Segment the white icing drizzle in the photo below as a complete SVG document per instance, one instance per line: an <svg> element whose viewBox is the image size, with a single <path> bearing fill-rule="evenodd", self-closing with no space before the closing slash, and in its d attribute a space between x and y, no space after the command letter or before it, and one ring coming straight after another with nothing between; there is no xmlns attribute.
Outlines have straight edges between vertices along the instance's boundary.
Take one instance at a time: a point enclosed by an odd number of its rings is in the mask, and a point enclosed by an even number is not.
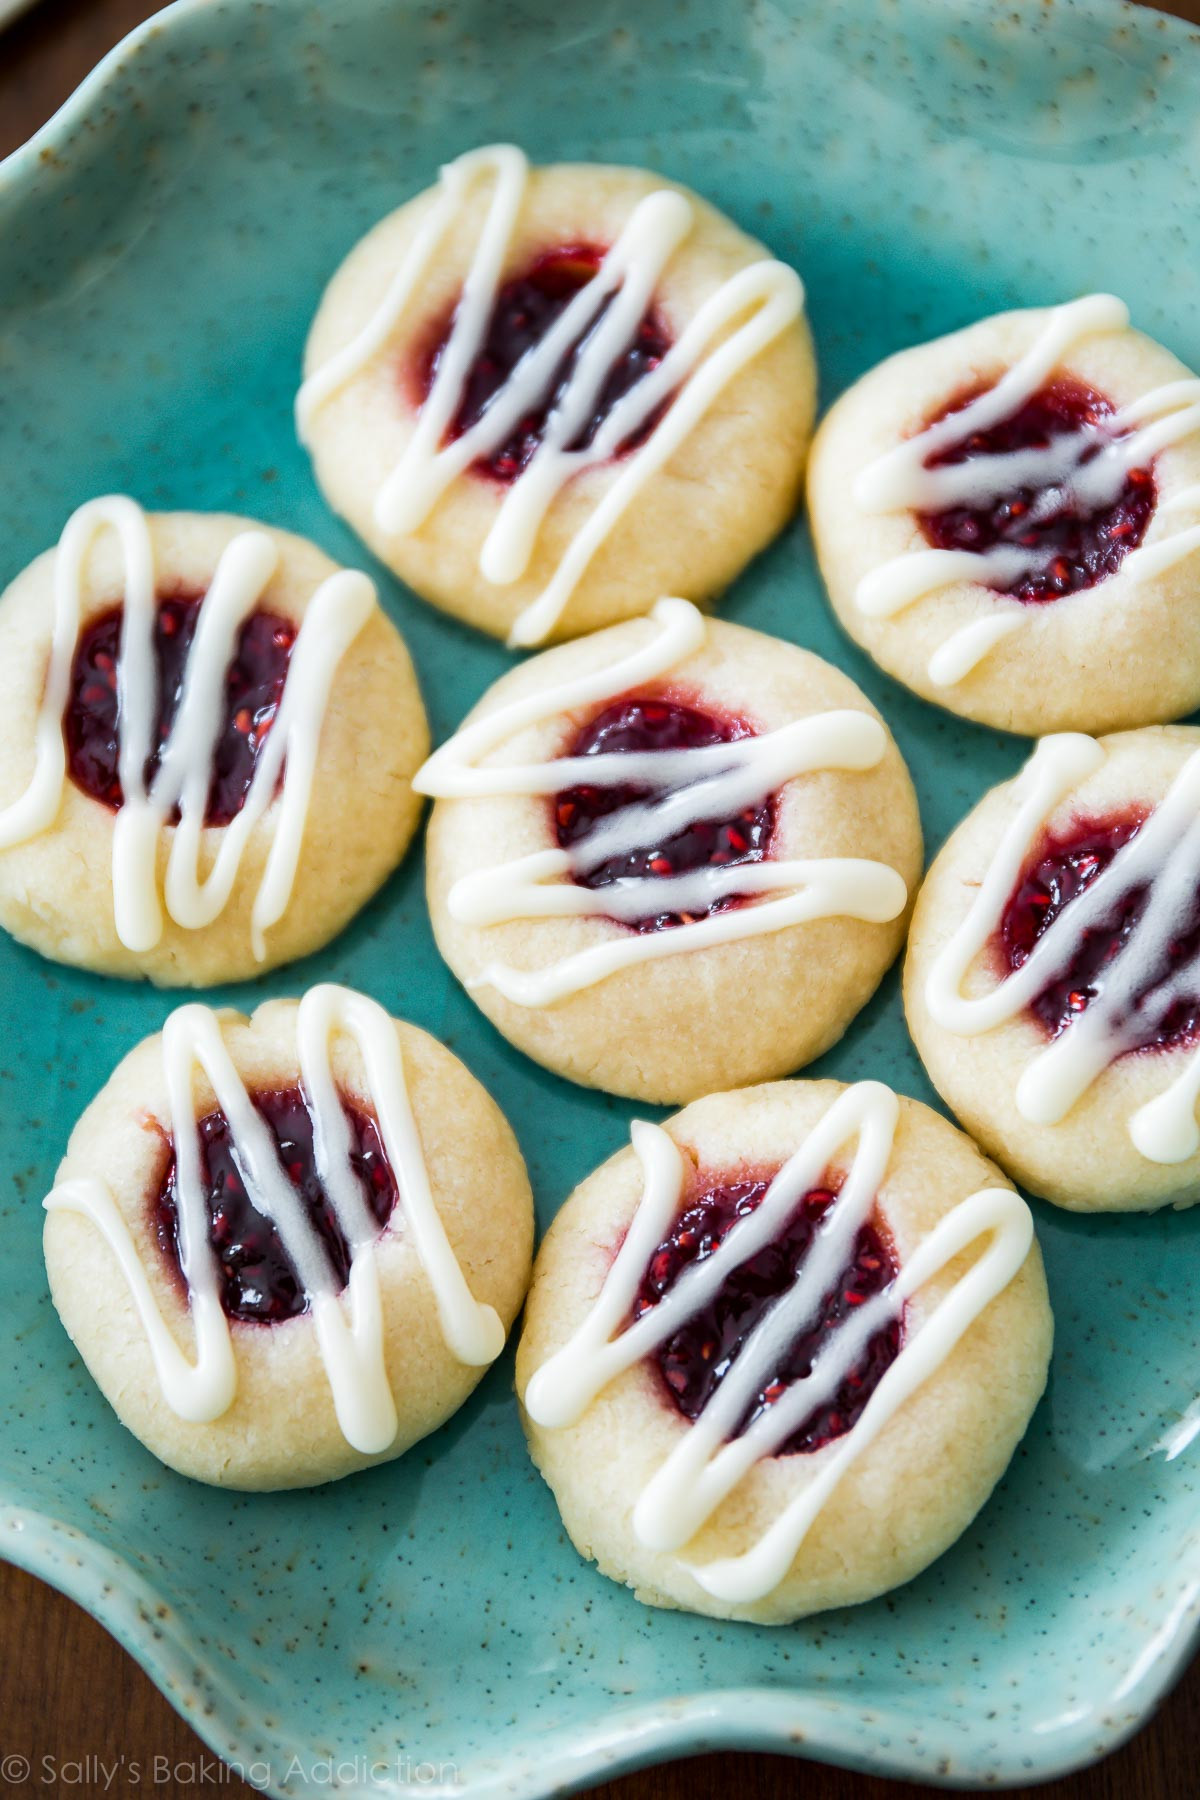
<svg viewBox="0 0 1200 1800"><path fill-rule="evenodd" d="M758 1208L734 1225L713 1256L685 1268L657 1305L626 1325L647 1263L678 1213L684 1188L684 1162L674 1141L659 1126L635 1121L631 1138L643 1172L643 1196L594 1305L574 1336L533 1374L523 1401L531 1419L548 1430L574 1424L606 1385L648 1356L707 1304L733 1271L776 1237L804 1194L820 1184L837 1153L854 1140L855 1153L835 1203L826 1213L791 1288L775 1300L752 1330L713 1397L639 1495L633 1514L634 1533L648 1548L671 1553L688 1543L761 1458L772 1455L815 1410L831 1401L875 1334L901 1316L909 1299L969 1246L986 1235L991 1243L905 1342L852 1429L810 1460L810 1479L748 1552L688 1570L707 1591L734 1604L765 1598L784 1579L809 1530L846 1473L1023 1265L1034 1235L1029 1208L1011 1189L982 1190L961 1202L924 1239L887 1289L868 1300L839 1326L811 1369L736 1437L737 1423L776 1373L790 1345L810 1326L825 1295L850 1260L858 1231L868 1221L890 1161L900 1104L892 1090L874 1081L845 1089L771 1183Z"/></svg>
<svg viewBox="0 0 1200 1800"><path fill-rule="evenodd" d="M1093 513L1115 504L1128 474L1166 447L1200 431L1200 379L1168 382L1118 410L1110 420L1062 435L1047 447L976 457L968 462L927 468L927 460L1010 418L1041 388L1073 345L1085 336L1128 328L1129 314L1123 301L1098 293L1053 309L1029 350L992 386L960 410L907 439L861 470L854 485L854 501L867 512L940 512L960 506L981 506L1025 485L1044 489L1050 509L1058 511L1065 492ZM1003 586L1056 560L1055 548L1003 544L981 553L931 548L902 553L869 572L859 583L854 602L866 617L886 620L946 587L961 583ZM993 613L956 629L932 655L927 670L935 686L952 687L978 666L994 646L1028 622L1032 610L1019 601L995 595ZM1200 549L1200 523L1189 529L1173 529L1132 551L1118 571L1133 582L1151 578ZM1192 486L1158 502L1157 512L1200 512L1200 486Z"/></svg>
<svg viewBox="0 0 1200 1800"><path fill-rule="evenodd" d="M1000 982L970 997L962 992L968 973L997 929L1025 865L1050 816L1072 790L1102 767L1106 754L1098 741L1080 734L1060 734L1041 740L1014 790L1019 803L963 921L933 961L925 986L926 1004L935 1023L958 1036L986 1033L1018 1016L1074 960L1086 932L1111 915L1124 892L1149 883L1150 899L1106 974L1102 989L1023 1070L1015 1095L1018 1113L1033 1124L1058 1124L1115 1058L1148 1042L1175 1000L1195 990L1200 977L1195 960L1168 973L1168 947L1200 884L1200 750L1187 759L1164 799L1096 877L1061 910L1035 943L1026 961ZM1200 1054L1198 1050L1163 1094L1138 1109L1129 1121L1130 1138L1147 1161L1176 1164L1200 1150L1195 1104L1200 1092ZM1144 986L1151 989L1135 1009L1134 1000Z"/></svg>
<svg viewBox="0 0 1200 1800"><path fill-rule="evenodd" d="M503 1347L505 1331L494 1309L473 1299L434 1204L394 1023L379 1004L346 988L324 983L308 991L297 1009L296 1033L303 1094L312 1122L316 1169L352 1256L345 1306L324 1246L282 1164L272 1133L251 1099L223 1040L221 1016L199 1003L179 1007L164 1024L162 1044L176 1162L178 1238L195 1340L194 1362L177 1345L160 1309L131 1233L108 1185L96 1178L73 1178L58 1185L44 1201L47 1210L82 1214L100 1231L119 1263L144 1330L164 1397L175 1414L191 1422L211 1422L227 1412L237 1393L237 1372L232 1335L220 1299L217 1261L209 1239L193 1088L194 1071L203 1068L230 1127L239 1168L256 1208L271 1219L306 1294L340 1427L349 1444L366 1455L384 1451L396 1438L397 1414L386 1371L382 1302L375 1248L381 1235L352 1165L350 1132L332 1070L332 1043L339 1034L354 1040L364 1060L367 1090L398 1191L398 1208L433 1291L444 1339L458 1361L474 1367L492 1362Z"/></svg>
<svg viewBox="0 0 1200 1800"><path fill-rule="evenodd" d="M153 745L157 687L153 640L156 605L154 556L147 518L135 501L114 494L85 503L67 521L56 553L54 621L49 666L36 726L34 770L25 792L0 813L0 849L27 840L52 826L60 806L67 771L63 719L81 621L84 566L93 541L105 527L119 534L124 570L123 617L116 673L120 727L119 774L124 800L114 819L112 879L116 934L131 951L148 952L162 937L162 913L156 871L160 835L176 807L180 818L172 833L163 889L167 912L184 929L200 929L216 920L229 901L247 841L272 804L283 773L277 824L251 916L252 945L259 961L265 956L265 932L282 917L289 903L304 833L321 728L337 666L375 607L375 588L364 574L343 570L325 580L312 597L293 645L282 697L241 809L224 829L207 875L199 873L214 749L220 728L225 676L241 630L278 566L278 549L267 533L250 529L235 536L223 551L202 606L186 664L182 697L158 769L148 790L143 773Z"/></svg>
<svg viewBox="0 0 1200 1800"><path fill-rule="evenodd" d="M538 917L607 917L630 922L659 912L702 912L725 894L781 896L648 934L615 936L535 972L491 962L471 985L490 985L519 1006L547 1006L640 962L681 954L837 914L882 924L900 915L907 901L906 883L884 863L854 858L772 861L703 868L672 877L628 877L592 890L568 879L707 817L727 816L759 803L788 780L817 769L873 769L885 753L887 738L881 723L866 713L844 709L813 715L766 734L704 748L566 757L530 765L480 765L481 760L525 727L615 698L665 674L701 646L707 629L702 615L686 600L667 598L657 601L650 618L660 629L648 643L598 671L522 699L468 725L435 752L413 780L417 791L441 798L554 794L577 784L599 787L638 784L654 788L654 797L615 812L572 850L548 849L464 877L453 884L446 903L453 919L477 926Z"/></svg>
<svg viewBox="0 0 1200 1800"><path fill-rule="evenodd" d="M736 272L706 299L658 365L616 402L587 449L567 448L591 416L605 379L637 330L668 261L691 231L693 211L684 195L666 188L642 199L596 273L519 363L477 422L457 439L443 444L470 369L484 342L525 192L529 166L520 150L503 144L472 151L442 168L437 194L379 306L358 335L304 381L295 402L298 434L307 442L316 411L385 347L480 176L493 178L491 201L432 386L401 458L376 495L374 511L378 528L392 537L417 532L454 479L501 447L524 415L542 403L552 373L575 343L583 345L534 456L508 491L480 554L479 570L494 586L512 585L527 571L546 513L571 477L606 461L668 401L672 402L645 442L629 456L569 544L544 591L519 614L508 640L512 646L535 646L551 633L591 561L649 477L665 464L734 376L803 312L804 289L795 271L767 258Z"/></svg>

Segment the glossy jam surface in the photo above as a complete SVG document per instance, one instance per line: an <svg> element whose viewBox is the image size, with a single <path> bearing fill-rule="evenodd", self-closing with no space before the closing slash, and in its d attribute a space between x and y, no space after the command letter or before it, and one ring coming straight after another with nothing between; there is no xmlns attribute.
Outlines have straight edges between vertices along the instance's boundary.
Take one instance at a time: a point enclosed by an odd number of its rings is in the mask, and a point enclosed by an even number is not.
<svg viewBox="0 0 1200 1800"><path fill-rule="evenodd" d="M543 255L528 270L500 286L482 346L468 374L448 435L450 441L466 433L480 418L526 352L544 338L577 293L597 274L605 251L589 245L560 247ZM673 341L663 321L652 306L602 383L587 421L566 448L577 451L589 447L614 405L660 363ZM589 333L585 332L567 348L536 402L520 420L507 440L490 456L473 465L476 472L503 483L512 483L528 464L542 439L548 418L563 393ZM418 403L428 395L453 324L453 313L441 321L415 371ZM617 454L627 453L645 440L663 412L660 406L641 428L623 441ZM603 306L595 322L602 318L610 301Z"/></svg>
<svg viewBox="0 0 1200 1800"><path fill-rule="evenodd" d="M1127 472L1120 494L1110 506L1094 512L1076 502L1068 491L1017 486L989 504L918 515L926 537L937 548L981 553L1005 545L1032 547L1051 555L1006 586L993 582L993 587L1027 603L1044 603L1089 588L1116 572L1126 555L1141 543L1154 510L1156 490L1152 471L1148 467ZM1116 439L1112 406L1102 395L1072 379L1059 377L1041 389L1008 419L927 460L929 468L966 463L977 458L1049 446L1057 440L1087 430L1093 437L1083 456L1088 462ZM954 402L938 419L954 414L978 396L975 391Z"/></svg>
<svg viewBox="0 0 1200 1800"><path fill-rule="evenodd" d="M767 857L775 819L775 801L770 797L730 817L700 820L678 832L574 874L576 883L597 890L625 877L671 877L706 867L758 862ZM665 698L627 698L612 703L586 723L563 754L574 756L703 748L755 735L745 722L722 718L686 704ZM584 844L603 819L652 796L647 788L632 784L618 787L577 787L557 793L553 801L553 821L558 846L570 850ZM672 927L702 914L659 913L639 920L633 928L642 931ZM721 911L739 902L730 895L704 911Z"/></svg>
<svg viewBox="0 0 1200 1800"><path fill-rule="evenodd" d="M1144 822L1144 815L1132 813L1118 818L1076 821L1067 835L1045 835L1026 868L1001 920L998 947L1004 971L1021 968L1039 938L1075 899L1092 884ZM1165 1047L1200 1036L1200 878L1190 902L1157 959L1141 968L1129 1009L1114 1024L1138 1048ZM1115 884L1111 901L1098 925L1082 934L1069 961L1033 1002L1032 1011L1050 1036L1055 1037L1100 995L1149 901L1149 884ZM1189 967L1194 973L1172 996L1163 997L1163 984Z"/></svg>
<svg viewBox="0 0 1200 1800"><path fill-rule="evenodd" d="M258 1324L276 1324L307 1311L308 1301L273 1223L256 1207L247 1191L225 1114L216 1110L199 1120L201 1166L210 1241L218 1260L221 1302L229 1319ZM349 1278L350 1253L315 1167L312 1120L299 1087L254 1093L252 1101L278 1144L281 1162L296 1188L327 1252L340 1291ZM371 1213L381 1228L387 1223L399 1195L374 1118L343 1100L350 1131L352 1165L360 1179ZM173 1153L155 1202L155 1220L161 1246L178 1270L179 1259L176 1162Z"/></svg>
<svg viewBox="0 0 1200 1800"><path fill-rule="evenodd" d="M656 1352L655 1359L669 1399L685 1417L695 1420L716 1391L744 1343L773 1300L791 1288L836 1193L824 1187L807 1193L779 1236L728 1276L707 1307L674 1333ZM736 1436L781 1397L791 1383L810 1372L814 1359L843 1321L893 1281L898 1270L892 1250L874 1221L859 1230L851 1260L823 1299L814 1322L793 1343L786 1358L741 1419ZM655 1306L686 1268L710 1257L737 1222L757 1208L768 1190L769 1180L760 1179L704 1188L680 1214L670 1235L651 1257L634 1303L633 1319ZM815 1410L776 1454L815 1452L854 1427L878 1383L901 1349L903 1329L899 1321L876 1333L830 1403Z"/></svg>
<svg viewBox="0 0 1200 1800"><path fill-rule="evenodd" d="M208 826L227 825L243 806L263 744L279 706L297 630L291 621L265 612L255 612L244 622L226 675L221 723L216 742L205 820ZM124 803L119 773L120 727L116 673L124 608L117 607L93 620L80 635L73 664L64 728L70 778L84 793L116 810ZM177 713L183 689L185 668L203 596L170 596L159 599L152 640L158 684L153 734L155 749L145 766L145 781L150 784Z"/></svg>

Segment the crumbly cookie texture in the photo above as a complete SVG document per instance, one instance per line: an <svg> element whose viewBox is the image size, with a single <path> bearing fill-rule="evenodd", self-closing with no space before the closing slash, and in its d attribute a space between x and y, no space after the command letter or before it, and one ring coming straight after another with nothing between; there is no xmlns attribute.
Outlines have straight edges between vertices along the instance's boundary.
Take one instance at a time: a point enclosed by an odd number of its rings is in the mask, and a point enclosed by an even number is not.
<svg viewBox="0 0 1200 1800"><path fill-rule="evenodd" d="M1120 322L1070 340L1046 381L1082 384L1117 412L1173 386L1180 427L1186 414L1194 423L1148 458L1157 492L1142 544L1155 555L1168 538L1186 533L1186 551L1163 566L1132 555L1104 579L1043 603L1020 603L975 577L947 580L883 617L862 602L870 583L908 579L932 546L914 509L867 504L860 485L866 471L967 395L991 388L1031 350L1054 321L1052 308L1004 313L891 357L861 378L831 407L814 440L808 475L808 502L820 568L834 609L845 631L889 674L926 699L983 724L1033 736L1060 730L1107 731L1178 718L1200 704L1200 634L1197 630L1200 500L1200 425L1195 410L1200 391L1191 372L1161 345ZM995 628L1008 629L960 677L936 679L939 655ZM995 484L1003 492L1021 486L1015 478Z"/></svg>
<svg viewBox="0 0 1200 1800"><path fill-rule="evenodd" d="M1116 1038L1098 1058L1097 1070L1062 1117L1043 1122L1023 1115L1018 1090L1037 1059L1089 1028L1089 1015L1111 982L1181 973L1186 1004L1188 963L1177 967L1169 945L1134 934L1096 976L1089 968L1077 978L1079 1019L1058 1026L1057 1038L1027 1005L986 1029L952 1030L938 1020L935 969L963 925L1029 790L1029 767L1021 776L990 791L949 838L930 869L916 903L904 972L904 999L909 1028L932 1081L966 1129L1028 1190L1074 1211L1138 1211L1194 1203L1200 1191L1200 1149L1177 1160L1160 1160L1165 1147L1149 1141L1150 1157L1136 1143L1138 1115L1180 1079L1197 1053L1193 1032L1140 1049L1127 1019L1115 1021ZM1022 878L1061 840L1068 849L1083 831L1127 837L1131 823L1144 819L1143 831L1200 748L1200 730L1168 725L1101 738L1091 772L1065 786L1058 800L1046 808L1031 846L1019 859ZM966 969L960 992L970 1000L991 996L1010 975L998 930L1018 883L1012 882L1001 899L986 946ZM1108 897L1094 942L1104 948L1119 935L1123 886L1116 866L1099 875L1093 898ZM1066 989L1081 944L1071 922L1081 902L1077 895L1061 911L1062 942L1044 975ZM1177 918L1165 931L1186 938L1188 912L1200 899L1200 870L1193 856L1190 870L1179 871ZM1149 892L1163 879L1158 858L1146 878ZM1183 844L1183 827L1170 833L1172 850ZM1029 1081L1045 1095L1045 1079L1035 1070ZM1023 1104L1037 1110L1036 1094Z"/></svg>
<svg viewBox="0 0 1200 1800"><path fill-rule="evenodd" d="M465 194L412 299L375 353L316 409L306 432L318 480L329 501L385 563L424 598L484 631L503 638L546 589L568 549L632 460L627 453L578 472L552 499L523 574L500 585L481 573L480 554L511 488L470 469L458 476L417 529L391 533L376 519L376 498L412 439L421 402L417 376L441 322L451 317L484 228L493 186L481 177ZM714 399L661 469L652 473L596 551L546 636L565 639L646 611L662 592L703 600L717 596L786 523L798 503L815 410L816 374L811 335L802 314L754 354ZM535 268L546 255L576 244L607 250L616 242L638 204L656 192L685 193L656 174L587 164L531 169L503 261L502 282ZM354 250L331 280L313 325L304 357L308 378L344 350L371 319L438 201L433 188L382 220ZM688 192L692 226L667 263L652 297L656 317L677 344L700 309L729 279L769 254L707 203ZM728 341L740 319L715 336L714 347Z"/></svg>
<svg viewBox="0 0 1200 1800"><path fill-rule="evenodd" d="M400 862L421 813L410 779L428 750L428 728L412 662L399 634L376 606L337 664L324 718L294 884L285 913L266 933L264 958L255 956L250 919L281 817L279 796L253 828L244 846L229 901L209 925L185 930L164 910L161 936L151 949L131 950L117 933L113 889L114 811L65 778L60 806L51 826L0 850L0 925L52 960L169 986L199 986L251 977L321 947L343 928ZM240 532L265 530L278 551L278 563L257 607L301 625L314 593L338 568L308 540L228 515L147 514L159 593L206 593L222 553ZM24 792L34 766L36 725L46 676L54 611L55 550L40 556L0 596L0 658L6 671L7 701L0 741L0 808ZM114 532L96 536L83 570L81 628L123 601L125 572ZM210 870L228 828L206 826L201 837L200 871ZM167 823L158 832L155 882L161 895L175 828Z"/></svg>
<svg viewBox="0 0 1200 1800"><path fill-rule="evenodd" d="M386 1372L399 1420L394 1440L380 1455L362 1455L348 1443L339 1425L311 1311L273 1324L231 1323L237 1394L224 1415L203 1424L182 1419L166 1401L127 1281L103 1235L89 1219L67 1209L48 1212L43 1242L51 1292L64 1326L120 1421L162 1462L197 1480L238 1489L271 1489L315 1485L395 1457L439 1426L462 1404L486 1370L459 1362L447 1346L428 1273L418 1253L401 1197L374 1250L380 1279ZM434 1205L474 1299L495 1308L507 1330L520 1308L529 1276L533 1229L532 1196L517 1142L499 1109L465 1067L436 1040L410 1024L394 1023ZM154 1035L129 1052L78 1121L55 1182L97 1177L108 1186L132 1238L153 1297L176 1344L192 1359L195 1333L184 1287L158 1236L153 1207L171 1156L169 1104L161 1038ZM268 1001L248 1017L222 1014L222 1036L249 1092L290 1089L299 1082L295 1001ZM367 1113L374 1104L358 1045L342 1037L333 1044L333 1069L339 1091ZM206 1074L195 1071L195 1116L202 1118L218 1104Z"/></svg>
<svg viewBox="0 0 1200 1800"><path fill-rule="evenodd" d="M766 1597L742 1606L717 1599L690 1571L750 1550L846 1440L840 1437L809 1453L768 1455L754 1464L694 1537L675 1553L648 1549L634 1529L633 1510L645 1486L694 1426L674 1407L658 1368L647 1357L608 1382L575 1423L550 1430L522 1414L532 1456L553 1492L574 1545L608 1577L628 1585L648 1604L780 1625L824 1609L865 1601L913 1578L946 1550L970 1524L1004 1472L1045 1386L1053 1326L1036 1239L1017 1273L845 1474L811 1527L783 1580ZM532 1376L575 1333L597 1299L643 1194L642 1172L633 1150L626 1147L589 1176L564 1204L538 1254L517 1361L517 1393L523 1400ZM703 1098L665 1123L697 1188L780 1169L846 1088L829 1081L779 1083ZM876 1194L875 1217L901 1265L954 1206L979 1190L1007 1185L966 1136L928 1108L901 1098L892 1154ZM978 1253L978 1246L955 1259L909 1303L905 1331L913 1334ZM833 1159L831 1178L845 1172L853 1146Z"/></svg>
<svg viewBox="0 0 1200 1800"><path fill-rule="evenodd" d="M771 860L870 859L891 875L901 895L894 915L881 922L837 913L674 954L676 924L654 932L654 955L545 1004L517 1004L485 978L496 963L521 971L552 971L581 954L628 938L632 928L604 916L530 916L492 924L465 923L450 910L455 884L555 846L553 795L517 794L438 800L427 836L428 903L439 950L479 1007L507 1038L535 1060L579 1083L657 1103L681 1103L707 1092L791 1073L834 1044L872 993L902 944L907 913L900 883L913 893L923 867L920 822L911 780L893 740L882 731L877 762L869 768L822 767L777 784ZM877 721L875 710L847 677L805 650L729 623L709 621L701 645L649 689L711 714L748 722L760 736L815 714L844 709ZM484 697L461 729L523 698L536 699L652 644L658 623L639 619L545 653L506 674ZM554 714L518 731L484 761L484 767L540 764L563 756L589 712L577 709ZM762 894L738 909L747 917L773 897Z"/></svg>

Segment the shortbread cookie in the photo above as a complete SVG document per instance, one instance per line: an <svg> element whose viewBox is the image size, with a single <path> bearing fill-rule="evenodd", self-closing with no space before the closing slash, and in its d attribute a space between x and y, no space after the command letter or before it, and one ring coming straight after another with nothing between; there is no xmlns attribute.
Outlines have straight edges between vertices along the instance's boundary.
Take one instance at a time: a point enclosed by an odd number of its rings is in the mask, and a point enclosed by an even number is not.
<svg viewBox="0 0 1200 1800"><path fill-rule="evenodd" d="M295 1001L266 1001L250 1017L186 1005L126 1057L78 1122L46 1205L45 1254L53 1300L82 1358L123 1423L164 1463L199 1480L236 1489L270 1489L317 1484L399 1455L456 1411L499 1352L526 1290L532 1247L532 1198L520 1152L500 1111L460 1062L431 1037L348 989L322 985Z"/></svg>
<svg viewBox="0 0 1200 1800"><path fill-rule="evenodd" d="M428 729L411 661L364 574L339 569L308 541L226 515L146 514L129 498L111 496L89 502L71 516L57 549L38 558L0 598L0 663L5 673L5 703L0 731L0 921L14 936L55 960L166 985L199 985L244 978L319 948L341 929L400 861L420 815L410 777L428 750Z"/></svg>
<svg viewBox="0 0 1200 1800"><path fill-rule="evenodd" d="M1007 313L890 358L858 382L830 411L812 451L808 497L820 565L835 609L846 631L887 671L919 694L971 719L1029 735L1068 729L1099 731L1176 718L1200 705L1200 381L1167 350L1129 327L1127 307L1111 296L1095 295L1055 308Z"/></svg>
<svg viewBox="0 0 1200 1800"><path fill-rule="evenodd" d="M1101 739L1065 733L1043 740L1019 777L991 791L952 835L930 870L915 911L904 980L909 1026L933 1082L966 1127L1009 1172L1036 1193L1074 1211L1122 1211L1191 1204L1200 1196L1200 1132L1195 1115L1200 1086L1200 730L1167 726Z"/></svg>
<svg viewBox="0 0 1200 1800"><path fill-rule="evenodd" d="M1007 1466L1045 1385L1053 1326L1030 1210L968 1139L933 1112L877 1083L791 1082L705 1098L661 1126L635 1122L631 1143L579 1186L553 1224L538 1256L516 1366L531 1454L552 1489L575 1547L648 1603L775 1625L878 1595L919 1574L968 1527Z"/></svg>
<svg viewBox="0 0 1200 1800"><path fill-rule="evenodd" d="M425 598L479 628L523 646L573 636L648 610L664 591L704 600L720 592L785 523L797 503L815 407L815 367L800 278L698 197L652 173L586 164L530 169L520 151L503 145L469 153L443 169L440 183L383 220L354 250L330 283L310 334L296 418L324 492L381 559Z"/></svg>
<svg viewBox="0 0 1200 1800"><path fill-rule="evenodd" d="M805 650L730 624L708 621L689 602L668 598L645 620L631 621L545 653L502 678L415 779L418 790L438 796L427 840L428 895L435 936L447 962L497 1028L528 1055L575 1081L662 1104L789 1072L828 1049L868 999L902 943L909 895L922 870L920 824L910 778L885 725L849 679Z"/></svg>

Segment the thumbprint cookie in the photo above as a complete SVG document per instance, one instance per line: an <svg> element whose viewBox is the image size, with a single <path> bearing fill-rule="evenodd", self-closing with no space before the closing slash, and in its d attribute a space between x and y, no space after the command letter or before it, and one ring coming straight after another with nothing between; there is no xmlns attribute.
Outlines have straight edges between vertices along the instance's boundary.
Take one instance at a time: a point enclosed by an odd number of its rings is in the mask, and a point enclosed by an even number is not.
<svg viewBox="0 0 1200 1800"><path fill-rule="evenodd" d="M191 1003L172 1012L163 1030L129 1053L77 1123L46 1205L44 1248L53 1301L82 1359L124 1425L168 1466L204 1482L245 1490L315 1485L399 1455L457 1410L500 1352L529 1280L533 1228L531 1191L514 1137L495 1104L459 1061L431 1037L350 990L325 984L296 1001L267 1001L248 1017Z"/></svg>
<svg viewBox="0 0 1200 1800"><path fill-rule="evenodd" d="M47 957L111 974L189 987L245 978L319 948L342 928L399 864L421 808L410 779L428 750L428 728L410 657L364 574L340 569L304 539L225 515L147 514L128 497L110 496L88 502L70 517L57 548L38 558L0 597L0 662L5 670L6 702L0 728L0 925Z"/></svg>
<svg viewBox="0 0 1200 1800"><path fill-rule="evenodd" d="M905 973L905 999L911 1033L935 1086L968 1130L1024 1186L1065 1208L1082 1211L1132 1211L1195 1203L1200 1190L1200 817L1200 729L1154 726L1097 740L1077 733L1043 739L1018 778L991 790L950 837L929 872L916 906Z"/></svg>
<svg viewBox="0 0 1200 1800"><path fill-rule="evenodd" d="M821 569L840 623L884 670L924 697L981 723L1031 735L1064 730L1104 731L1173 719L1200 705L1200 381L1166 349L1132 328L1123 302L1102 293L1052 308L1008 312L892 357L864 377L836 403L819 431L809 472L809 505Z"/></svg>
<svg viewBox="0 0 1200 1800"><path fill-rule="evenodd" d="M871 1080L848 1086L829 1081L777 1083L700 1100L664 1124L634 1123L631 1143L579 1186L555 1220L538 1255L517 1362L517 1387L530 1448L578 1551L650 1604L773 1625L871 1598L910 1580L944 1552L971 1523L1009 1464L1045 1385L1053 1328L1031 1211L966 1137L932 1111Z"/></svg>
<svg viewBox="0 0 1200 1800"><path fill-rule="evenodd" d="M495 146L469 152L444 168L438 184L384 219L349 255L324 295L308 341L296 419L325 495L379 557L421 596L483 630L522 646L571 637L646 611L663 591L702 600L718 594L784 525L798 501L814 415L816 376L800 278L701 199L662 177L632 169L576 164L531 169L518 148Z"/></svg>
<svg viewBox="0 0 1200 1800"><path fill-rule="evenodd" d="M675 598L659 601L652 614L545 652L504 676L415 777L417 790L437 797L427 840L428 897L438 948L488 1018L523 1052L573 1081L666 1104L790 1072L829 1048L869 998L902 944L909 899L922 869L921 825L907 769L882 720L848 678L804 649L702 615L691 603Z"/></svg>

